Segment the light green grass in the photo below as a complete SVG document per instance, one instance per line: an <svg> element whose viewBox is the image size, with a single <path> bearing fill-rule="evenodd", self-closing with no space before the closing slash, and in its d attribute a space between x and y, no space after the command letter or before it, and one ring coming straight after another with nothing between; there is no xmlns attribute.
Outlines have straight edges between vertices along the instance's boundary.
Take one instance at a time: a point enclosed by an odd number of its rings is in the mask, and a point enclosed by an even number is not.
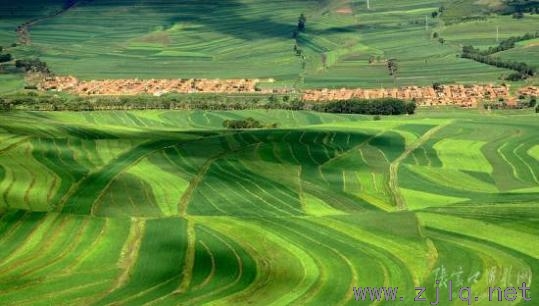
<svg viewBox="0 0 539 306"><path fill-rule="evenodd" d="M486 142L478 142L466 140L445 139L438 142L432 147L438 152L438 155L442 162L445 168L461 170L476 171L490 173L492 172L492 168L488 161L481 152L481 148Z"/></svg>
<svg viewBox="0 0 539 306"><path fill-rule="evenodd" d="M531 156L534 157L538 162L539 160L539 145L535 145L535 146L530 149L529 149L527 153Z"/></svg>
<svg viewBox="0 0 539 306"><path fill-rule="evenodd" d="M431 193L414 190L404 188L400 188L401 191L405 199L408 206L411 210L416 210L428 207L439 206L443 206L468 200L467 198L462 198L446 196L434 193Z"/></svg>

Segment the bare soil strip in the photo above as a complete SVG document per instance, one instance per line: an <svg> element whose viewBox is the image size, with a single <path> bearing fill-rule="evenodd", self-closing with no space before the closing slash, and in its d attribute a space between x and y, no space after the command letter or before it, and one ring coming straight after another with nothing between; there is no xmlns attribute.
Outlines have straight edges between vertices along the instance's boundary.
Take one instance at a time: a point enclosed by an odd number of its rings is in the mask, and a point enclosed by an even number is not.
<svg viewBox="0 0 539 306"><path fill-rule="evenodd" d="M131 218L131 225L130 229L129 234L126 240L121 253L121 258L118 264L119 268L121 269L121 273L119 277L115 282L112 288L107 292L110 293L119 288L125 285L128 281L131 273L135 265L144 234L145 230L145 220L135 218Z"/></svg>
<svg viewBox="0 0 539 306"><path fill-rule="evenodd" d="M15 30L17 34L19 44L24 45L30 45L31 43L29 28L37 23L47 19L53 18L62 14L75 7L78 1L73 1L71 4L61 9L46 16L29 20L18 26Z"/></svg>

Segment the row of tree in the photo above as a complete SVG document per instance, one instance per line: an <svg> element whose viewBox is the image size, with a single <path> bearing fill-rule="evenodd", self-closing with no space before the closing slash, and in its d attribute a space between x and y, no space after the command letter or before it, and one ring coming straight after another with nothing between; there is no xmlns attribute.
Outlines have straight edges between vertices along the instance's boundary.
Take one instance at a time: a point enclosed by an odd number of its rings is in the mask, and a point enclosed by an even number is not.
<svg viewBox="0 0 539 306"><path fill-rule="evenodd" d="M89 97L39 95L32 92L31 95L24 95L0 98L0 109L6 111L22 110L45 111L95 111L118 110L142 110L157 109L180 110L241 110L264 109L309 110L321 111L319 112L395 115L415 112L415 103L396 99L359 100L324 102L317 102L305 101L297 97L285 95L280 96L274 95L265 96L245 95L232 96L208 95L165 95L160 97L146 96L135 96L115 97L111 96Z"/></svg>
<svg viewBox="0 0 539 306"><path fill-rule="evenodd" d="M356 114L379 115L390 115L413 114L415 113L416 105L414 101L408 101L392 98L386 98L382 99L371 100L349 99L351 100L334 101L327 103L323 103L314 105L313 110L324 112L335 113Z"/></svg>
<svg viewBox="0 0 539 306"><path fill-rule="evenodd" d="M510 69L516 71L516 73L513 73L506 77L507 80L513 81L522 80L535 75L536 71L535 67L530 66L523 62L510 61L491 56L487 53L469 45L463 47L462 50L461 57L471 59L478 62L501 68Z"/></svg>
<svg viewBox="0 0 539 306"><path fill-rule="evenodd" d="M490 47L486 50L482 50L476 49L471 46L465 46L468 52L473 52L481 55L485 55L485 56L504 51L514 48L516 43L520 41L523 41L538 38L539 36L539 31L534 33L527 33L521 36L513 36L499 42L498 46L494 47ZM463 51L464 53L464 48Z"/></svg>

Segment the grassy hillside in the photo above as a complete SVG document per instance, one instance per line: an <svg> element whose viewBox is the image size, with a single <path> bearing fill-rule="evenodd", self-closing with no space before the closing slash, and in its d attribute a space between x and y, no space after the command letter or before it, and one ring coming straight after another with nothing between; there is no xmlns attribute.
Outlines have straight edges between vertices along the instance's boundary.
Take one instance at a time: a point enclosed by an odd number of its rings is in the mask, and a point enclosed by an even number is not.
<svg viewBox="0 0 539 306"><path fill-rule="evenodd" d="M239 77L260 78L273 78L278 81L271 86L307 88L316 87L371 87L403 85L429 85L433 82L499 82L501 76L511 72L457 57L463 44L487 47L496 44L496 26L500 30L499 39L536 31L539 15L526 15L521 20L508 16L486 15L495 1L457 1L447 2L419 0L372 0L368 10L365 1L344 1L340 0L318 1L260 1L254 0L210 1L123 0L119 1L95 0L81 2L69 11L53 18L45 19L30 27L31 45L14 48L12 52L21 57L41 56L57 74L72 74L84 79L101 78L188 78L192 77L223 78ZM9 2L0 4L1 44L7 45L16 40L13 29L25 20L47 16L62 6L63 1L27 1L23 4ZM305 56L305 60L295 55L293 48L296 40L292 38L300 13L305 13L307 20L306 31L296 39ZM394 57L398 63L398 77L395 81L388 73L385 61ZM528 61L530 57L522 58L518 53L506 55L511 59ZM433 18L432 14L442 6L447 9L439 16ZM446 40L443 45L433 36L434 31Z"/></svg>
<svg viewBox="0 0 539 306"><path fill-rule="evenodd" d="M161 111L49 113L19 112L1 114L0 128L0 304L152 304L178 305L210 303L222 305L255 304L354 304L353 286L396 286L408 305L415 295L414 286L426 286L428 300L435 301L435 280L453 280L455 286L471 286L479 301L473 305L487 305L487 286L518 286L523 280L536 288L539 265L538 236L539 156L537 116L526 112L487 113L455 111L423 112L413 116L383 118L378 122L367 116L264 110L228 112L181 112ZM278 129L231 131L221 129L222 120L248 117L279 125ZM441 290L441 305L449 305L446 290Z"/></svg>

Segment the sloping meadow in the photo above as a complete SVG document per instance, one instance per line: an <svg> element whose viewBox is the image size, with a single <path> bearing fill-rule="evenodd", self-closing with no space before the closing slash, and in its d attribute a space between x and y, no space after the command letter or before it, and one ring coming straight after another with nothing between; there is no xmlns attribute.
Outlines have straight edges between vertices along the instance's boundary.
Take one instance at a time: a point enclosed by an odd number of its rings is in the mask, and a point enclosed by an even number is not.
<svg viewBox="0 0 539 306"><path fill-rule="evenodd" d="M223 112L175 112L153 111L127 112L30 113L18 112L1 114L0 131L0 304L203 304L354 304L353 287L396 286L409 304L415 295L414 286L426 286L426 298L435 301L436 280L453 280L455 286L470 286L480 299L475 305L488 304L488 286L520 286L523 281L537 287L538 258L539 150L536 119L533 115L512 116L454 112L450 115L422 112L415 116L385 117L378 121L366 116L270 110ZM249 117L279 126L271 129L223 130L222 121ZM441 293L440 304L447 305L447 292Z"/></svg>

